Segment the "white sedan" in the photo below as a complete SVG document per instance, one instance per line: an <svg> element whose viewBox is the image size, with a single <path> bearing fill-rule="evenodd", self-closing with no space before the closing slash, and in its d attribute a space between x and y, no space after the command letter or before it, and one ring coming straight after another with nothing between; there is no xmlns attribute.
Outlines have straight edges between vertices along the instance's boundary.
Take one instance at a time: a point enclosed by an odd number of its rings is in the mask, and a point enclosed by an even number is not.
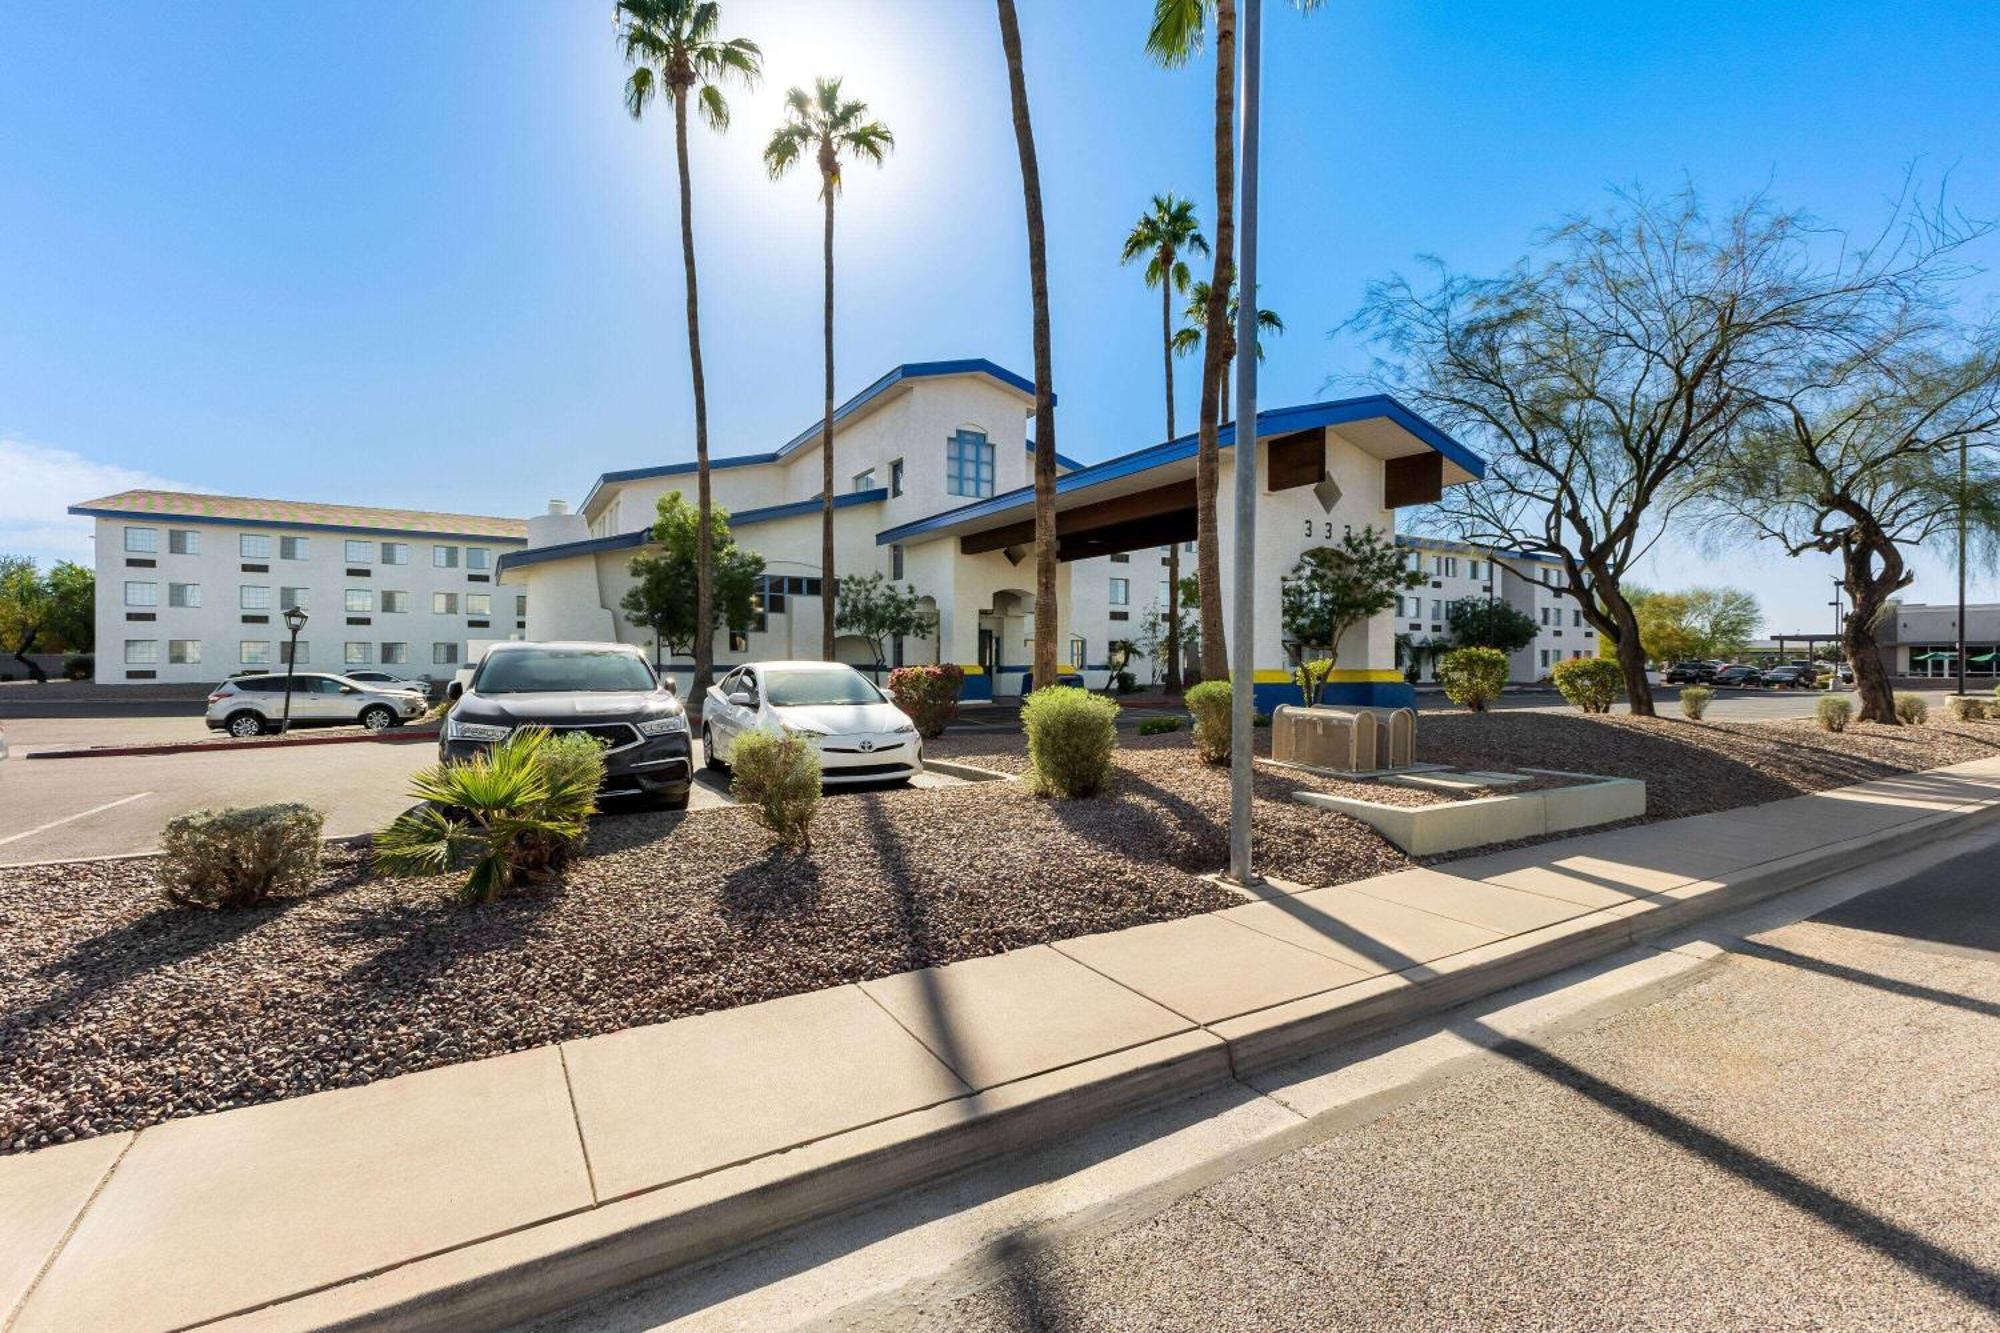
<svg viewBox="0 0 2000 1333"><path fill-rule="evenodd" d="M715 771L726 769L735 741L750 731L787 732L808 738L820 753L823 783L908 780L922 772L921 742L913 722L866 677L847 664L814 661L780 661L746 664L726 674L704 697L701 735L706 766Z"/></svg>

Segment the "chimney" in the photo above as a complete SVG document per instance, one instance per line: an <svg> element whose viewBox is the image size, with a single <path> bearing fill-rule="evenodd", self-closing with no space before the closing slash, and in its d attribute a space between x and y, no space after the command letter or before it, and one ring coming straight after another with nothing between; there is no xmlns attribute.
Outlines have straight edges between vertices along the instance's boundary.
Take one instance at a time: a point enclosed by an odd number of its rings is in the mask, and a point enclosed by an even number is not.
<svg viewBox="0 0 2000 1333"><path fill-rule="evenodd" d="M567 515L570 511L567 501L560 499L551 499L548 503L547 513L555 516Z"/></svg>

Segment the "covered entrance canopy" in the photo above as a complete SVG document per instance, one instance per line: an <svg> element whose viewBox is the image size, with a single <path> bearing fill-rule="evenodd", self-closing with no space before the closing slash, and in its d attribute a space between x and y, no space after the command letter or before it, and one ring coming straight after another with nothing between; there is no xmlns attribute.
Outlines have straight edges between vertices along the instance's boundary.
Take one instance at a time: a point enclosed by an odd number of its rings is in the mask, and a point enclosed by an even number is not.
<svg viewBox="0 0 2000 1333"><path fill-rule="evenodd" d="M1327 431L1384 463L1381 509L1434 502L1446 487L1482 477L1484 462L1437 428L1385 394L1259 412L1256 438L1268 449L1264 493L1332 485L1325 466ZM1074 471L1057 479L1058 558L1065 561L1104 556L1191 540L1196 536L1196 436L1188 435ZM1031 547L1034 540L1033 487L1024 487L878 533L877 544L901 544L955 537L963 555ZM1224 450L1234 446L1235 425L1223 425L1218 441Z"/></svg>

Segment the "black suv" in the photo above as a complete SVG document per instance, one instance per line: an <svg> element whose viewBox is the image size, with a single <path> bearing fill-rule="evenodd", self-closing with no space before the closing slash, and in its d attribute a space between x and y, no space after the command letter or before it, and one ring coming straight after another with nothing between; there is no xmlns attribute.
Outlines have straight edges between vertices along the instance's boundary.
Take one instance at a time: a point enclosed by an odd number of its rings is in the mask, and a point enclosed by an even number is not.
<svg viewBox="0 0 2000 1333"><path fill-rule="evenodd" d="M1664 681L1668 684L1707 684L1715 679L1715 668L1708 663L1703 661L1686 661L1673 663L1665 672Z"/></svg>
<svg viewBox="0 0 2000 1333"><path fill-rule="evenodd" d="M637 648L613 643L507 643L494 644L483 656L467 687L458 692L441 732L439 754L443 762L467 759L506 739L517 728L539 724L559 733L584 732L604 745L606 762L604 796L643 795L673 809L687 806L692 774L690 737L685 711L671 684L663 683Z"/></svg>

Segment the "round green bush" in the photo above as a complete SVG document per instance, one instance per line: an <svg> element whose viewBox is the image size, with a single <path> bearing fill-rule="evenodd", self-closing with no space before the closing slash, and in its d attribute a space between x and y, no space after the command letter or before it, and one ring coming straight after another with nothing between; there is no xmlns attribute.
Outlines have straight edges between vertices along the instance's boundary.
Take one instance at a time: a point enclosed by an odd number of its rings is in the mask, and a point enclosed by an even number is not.
<svg viewBox="0 0 2000 1333"><path fill-rule="evenodd" d="M1111 776L1118 707L1114 701L1082 688L1057 685L1029 693L1022 708L1034 789L1040 794L1072 798L1092 796L1107 786Z"/></svg>
<svg viewBox="0 0 2000 1333"><path fill-rule="evenodd" d="M1609 658L1586 657L1563 660L1554 666L1552 676L1557 689L1567 701L1587 713L1607 713L1623 692L1623 674L1617 662Z"/></svg>
<svg viewBox="0 0 2000 1333"><path fill-rule="evenodd" d="M1695 684L1682 688L1679 698L1679 704L1682 714L1691 720L1701 720L1705 713L1714 696L1713 689Z"/></svg>
<svg viewBox="0 0 2000 1333"><path fill-rule="evenodd" d="M805 738L791 733L777 734L761 730L748 732L735 741L729 756L732 773L732 794L752 808L758 821L777 835L782 845L799 846L808 841L809 827L820 803L822 770L818 752Z"/></svg>
<svg viewBox="0 0 2000 1333"><path fill-rule="evenodd" d="M1193 718L1193 739L1197 753L1203 761L1212 764L1225 764L1229 761L1231 742L1232 695L1228 680L1203 681L1185 692L1184 700Z"/></svg>
<svg viewBox="0 0 2000 1333"><path fill-rule="evenodd" d="M161 887L169 899L184 906L212 909L252 908L281 893L303 893L312 887L321 863L323 819L319 812L298 802L260 806L194 810L175 817L164 825L158 871Z"/></svg>
<svg viewBox="0 0 2000 1333"><path fill-rule="evenodd" d="M1928 720L1929 710L1927 702L1921 697L1913 694L1897 693L1894 698L1893 708L1895 716L1905 725L1922 725Z"/></svg>
<svg viewBox="0 0 2000 1333"><path fill-rule="evenodd" d="M1139 735L1144 736L1176 732L1180 727L1180 718L1171 716L1149 718L1142 720L1137 729Z"/></svg>
<svg viewBox="0 0 2000 1333"><path fill-rule="evenodd" d="M1844 732L1851 720L1853 711L1852 702L1844 696L1830 696L1820 698L1816 707L1817 720L1822 729L1832 733Z"/></svg>
<svg viewBox="0 0 2000 1333"><path fill-rule="evenodd" d="M1947 710L1955 721L1980 721L1993 719L2000 715L2000 701L1971 696L1953 696L1946 699Z"/></svg>
<svg viewBox="0 0 2000 1333"><path fill-rule="evenodd" d="M1452 702L1478 712L1486 711L1488 704L1503 692L1509 673L1509 659L1505 652L1492 647L1468 646L1448 651L1440 660L1436 674L1446 696Z"/></svg>

